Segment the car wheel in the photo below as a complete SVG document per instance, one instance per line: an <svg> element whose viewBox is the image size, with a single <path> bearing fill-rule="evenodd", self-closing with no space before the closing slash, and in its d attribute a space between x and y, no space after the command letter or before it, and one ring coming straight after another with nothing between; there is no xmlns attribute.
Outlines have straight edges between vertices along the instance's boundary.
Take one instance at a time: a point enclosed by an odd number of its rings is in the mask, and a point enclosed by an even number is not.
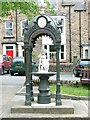
<svg viewBox="0 0 90 120"><path fill-rule="evenodd" d="M76 72L75 75L75 77L80 77L80 74Z"/></svg>
<svg viewBox="0 0 90 120"><path fill-rule="evenodd" d="M79 74L75 74L75 77L79 77Z"/></svg>
<svg viewBox="0 0 90 120"><path fill-rule="evenodd" d="M12 72L10 72L10 75L13 76L15 74Z"/></svg>
<svg viewBox="0 0 90 120"><path fill-rule="evenodd" d="M77 70L73 70L73 75L74 73L75 77L79 77L79 74L75 71Z"/></svg>
<svg viewBox="0 0 90 120"><path fill-rule="evenodd" d="M73 74L76 75L76 72L73 68Z"/></svg>
<svg viewBox="0 0 90 120"><path fill-rule="evenodd" d="M9 72L11 71L7 70L7 74L9 74Z"/></svg>

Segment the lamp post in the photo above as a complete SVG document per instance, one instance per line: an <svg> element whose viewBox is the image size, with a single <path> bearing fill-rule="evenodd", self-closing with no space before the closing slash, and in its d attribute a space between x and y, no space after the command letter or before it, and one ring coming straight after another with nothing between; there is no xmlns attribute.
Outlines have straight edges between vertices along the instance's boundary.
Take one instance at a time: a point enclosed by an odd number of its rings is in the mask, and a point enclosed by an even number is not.
<svg viewBox="0 0 90 120"><path fill-rule="evenodd" d="M75 12L79 12L79 41L80 53L80 59L81 57L81 13L82 11L86 11L86 5L84 1L82 2L76 2L74 10Z"/></svg>
<svg viewBox="0 0 90 120"><path fill-rule="evenodd" d="M72 1L71 3L70 0L62 0L62 7L68 7L69 9L69 40L70 52L69 50L70 55L69 56L70 58L69 59L71 64L72 60L72 54L71 41L71 7L75 5L75 2L74 4L73 0Z"/></svg>
<svg viewBox="0 0 90 120"><path fill-rule="evenodd" d="M17 45L18 39L18 10L16 8L15 13L15 18L16 30L16 56L18 56L18 43ZM13 16L12 15L12 17L13 17Z"/></svg>

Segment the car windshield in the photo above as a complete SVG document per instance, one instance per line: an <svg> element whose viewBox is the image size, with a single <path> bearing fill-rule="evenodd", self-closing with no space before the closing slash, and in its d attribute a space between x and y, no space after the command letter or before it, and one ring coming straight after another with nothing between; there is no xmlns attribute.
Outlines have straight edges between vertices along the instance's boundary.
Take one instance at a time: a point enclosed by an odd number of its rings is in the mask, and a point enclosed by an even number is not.
<svg viewBox="0 0 90 120"><path fill-rule="evenodd" d="M14 57L13 62L19 62L17 61L21 62L24 62L24 58L15 58Z"/></svg>
<svg viewBox="0 0 90 120"><path fill-rule="evenodd" d="M86 60L85 62L84 60L79 63L82 65L90 65L90 61Z"/></svg>

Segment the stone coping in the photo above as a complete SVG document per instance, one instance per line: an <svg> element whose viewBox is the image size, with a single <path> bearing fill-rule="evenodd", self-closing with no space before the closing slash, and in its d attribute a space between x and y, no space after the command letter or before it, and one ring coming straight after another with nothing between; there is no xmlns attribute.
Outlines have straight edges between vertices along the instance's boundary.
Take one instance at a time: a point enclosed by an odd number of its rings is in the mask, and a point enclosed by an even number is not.
<svg viewBox="0 0 90 120"><path fill-rule="evenodd" d="M51 114L43 114L45 115L41 114L36 114L38 115L32 114L11 114L7 115L4 115L2 119L3 120L90 120L90 117L85 117L87 116L84 117L83 115L83 117L79 115L74 115L70 114L66 115L58 114L57 115Z"/></svg>

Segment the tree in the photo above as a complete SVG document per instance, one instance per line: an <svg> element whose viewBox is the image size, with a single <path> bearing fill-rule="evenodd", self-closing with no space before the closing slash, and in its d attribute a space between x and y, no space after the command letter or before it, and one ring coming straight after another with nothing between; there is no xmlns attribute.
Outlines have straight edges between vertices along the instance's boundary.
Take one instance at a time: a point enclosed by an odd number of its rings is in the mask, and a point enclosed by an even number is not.
<svg viewBox="0 0 90 120"><path fill-rule="evenodd" d="M20 2L21 1L17 2L19 0L16 0L16 2L10 2L10 0L6 0L5 2L0 2L0 17L2 17L10 15L12 13L9 11L13 10L12 11L16 10L20 10L20 12L27 15L29 20L33 17L39 14L40 14L40 8L36 2L33 2L37 0L23 0ZM54 12L53 8L51 8L49 2L46 2L47 6L47 10L46 8L45 11L47 14L55 14L55 10ZM26 2L27 1L29 2Z"/></svg>
<svg viewBox="0 0 90 120"><path fill-rule="evenodd" d="M2 17L7 16L11 14L11 9L12 11L16 10L20 10L20 12L27 15L29 20L30 19L34 16L37 15L38 15L40 10L37 4L31 0L28 2L24 2L26 1L20 2L10 2L8 1L4 2L0 2L0 9L1 7L0 12L0 16Z"/></svg>

